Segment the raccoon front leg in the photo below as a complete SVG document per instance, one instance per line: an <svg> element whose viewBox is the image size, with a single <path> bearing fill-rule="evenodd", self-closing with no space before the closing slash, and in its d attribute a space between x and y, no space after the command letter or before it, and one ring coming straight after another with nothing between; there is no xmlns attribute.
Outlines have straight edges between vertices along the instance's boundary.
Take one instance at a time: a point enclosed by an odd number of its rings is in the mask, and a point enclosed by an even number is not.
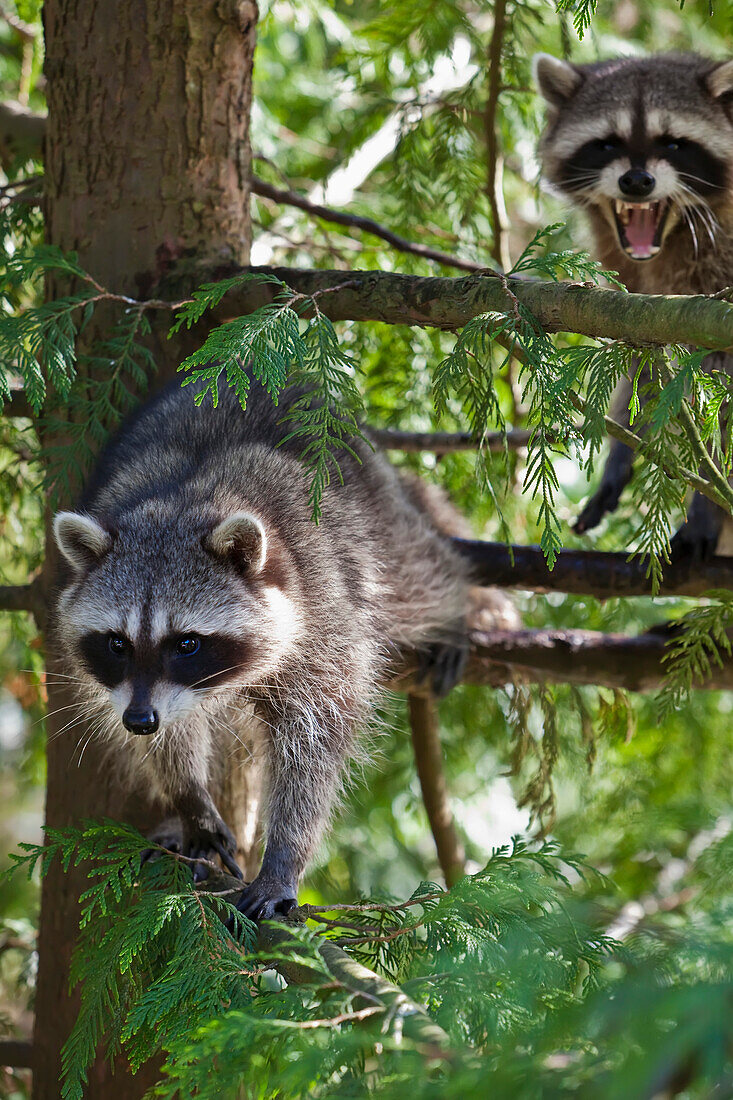
<svg viewBox="0 0 733 1100"><path fill-rule="evenodd" d="M589 499L575 523L573 529L577 533L582 534L597 526L605 515L614 512L618 504L623 490L631 479L633 459L633 452L625 445L613 439L611 444L608 457L604 467L600 485L595 494Z"/></svg>
<svg viewBox="0 0 733 1100"><path fill-rule="evenodd" d="M267 841L261 869L237 902L237 908L250 919L257 921L283 916L297 905L298 881L316 847L328 818L344 761L351 743L351 722L339 715L335 700L327 710L319 713L312 710L310 704L297 714L268 714L267 721L270 732L268 757L269 787Z"/></svg>
<svg viewBox="0 0 733 1100"><path fill-rule="evenodd" d="M727 514L724 510L700 494L695 493L685 521L671 540L671 553L673 561L689 561L694 564L709 560L715 553Z"/></svg>
<svg viewBox="0 0 733 1100"><path fill-rule="evenodd" d="M618 505L622 492L631 479L634 454L632 450L615 439L611 439L609 453L604 466L599 487L585 505L572 529L579 534L585 533L598 525L605 515L614 512ZM619 383L614 393L611 410L613 418L626 427L630 424L629 406L632 394L632 384L627 378ZM643 389L650 379L646 367L641 373L638 386ZM638 359L633 359L633 370L637 369Z"/></svg>

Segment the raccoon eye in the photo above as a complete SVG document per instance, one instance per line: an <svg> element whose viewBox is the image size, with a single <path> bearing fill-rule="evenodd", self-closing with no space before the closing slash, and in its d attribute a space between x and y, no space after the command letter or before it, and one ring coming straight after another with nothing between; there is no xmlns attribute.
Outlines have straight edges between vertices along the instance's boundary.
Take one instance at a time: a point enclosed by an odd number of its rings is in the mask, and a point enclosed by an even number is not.
<svg viewBox="0 0 733 1100"><path fill-rule="evenodd" d="M181 655L188 656L195 654L200 649L200 639L194 635L181 638L176 645L176 652Z"/></svg>
<svg viewBox="0 0 733 1100"><path fill-rule="evenodd" d="M115 656L120 658L126 656L130 648L130 643L121 635L111 634L108 639L108 647L110 652Z"/></svg>
<svg viewBox="0 0 733 1100"><path fill-rule="evenodd" d="M658 144L667 151L676 151L683 147L685 143L684 139L680 138L675 138L669 135L664 135L658 139Z"/></svg>
<svg viewBox="0 0 733 1100"><path fill-rule="evenodd" d="M593 143L598 150L605 152L612 152L616 151L620 148L621 142L615 135L611 135L605 138L597 140Z"/></svg>

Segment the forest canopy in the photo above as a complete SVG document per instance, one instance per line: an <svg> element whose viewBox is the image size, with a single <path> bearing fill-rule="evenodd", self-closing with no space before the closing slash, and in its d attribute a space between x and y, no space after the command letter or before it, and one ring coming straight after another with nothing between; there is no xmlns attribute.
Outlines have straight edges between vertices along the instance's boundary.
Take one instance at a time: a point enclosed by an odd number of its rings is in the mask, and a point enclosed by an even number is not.
<svg viewBox="0 0 733 1100"><path fill-rule="evenodd" d="M160 284L135 292L104 283L79 254L60 248L44 223L42 133L48 90L40 0L0 6L0 117L2 311L0 315L0 583L0 782L6 875L0 882L0 1010L10 1043L30 1037L41 873L81 866L87 883L72 974L79 1017L63 1048L63 1097L83 1097L98 1047L135 1070L153 1060L154 1096L167 1097L484 1097L695 1097L733 1095L732 875L730 693L708 687L730 684L731 572L726 558L684 573L669 563L669 542L695 486L731 510L730 378L704 376L701 349L732 346L733 332L726 295L704 303L692 338L685 302L643 303L632 317L618 276L598 263L583 217L543 186L537 148L545 112L530 71L538 49L575 62L689 49L723 61L731 55L732 6L649 0L463 3L273 1L260 10L252 79L252 270L162 258ZM445 489L466 518L474 540L517 547L500 558L522 630L475 629L467 681L420 713L439 735L437 782L445 784L451 831L439 835L426 795L436 770L421 773L410 675L385 695L336 819L300 890L299 922L261 934L232 909L227 878L194 885L186 861L167 856L138 867L145 839L132 824L97 819L41 832L48 700L57 685L43 664L44 542L47 512L76 494L101 445L156 379L156 354L171 334L182 383L209 402L223 379L247 405L247 361L275 396L289 378L305 380L348 412L294 423L306 441L305 486L316 523L337 448L368 428L380 433L395 464ZM656 380L633 445L641 454L619 508L588 536L571 530L603 464L612 391L643 362ZM551 323L567 302L568 282L594 306L592 322ZM71 713L54 728L80 768L88 741ZM0 1085L8 1097L30 1096L30 1075L9 1057ZM480 579L497 579L501 547L493 549Z"/></svg>

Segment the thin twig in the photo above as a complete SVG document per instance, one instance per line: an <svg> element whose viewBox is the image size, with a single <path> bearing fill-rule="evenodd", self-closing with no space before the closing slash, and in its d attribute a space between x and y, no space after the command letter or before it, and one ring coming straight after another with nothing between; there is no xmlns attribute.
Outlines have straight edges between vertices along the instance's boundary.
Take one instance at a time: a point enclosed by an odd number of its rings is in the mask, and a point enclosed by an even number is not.
<svg viewBox="0 0 733 1100"><path fill-rule="evenodd" d="M412 242L370 218L335 210L312 202L292 190L279 188L256 177L252 177L251 186L253 193L272 200L281 204L293 206L312 216L326 221L366 232L383 240L396 250L412 254L461 270L474 272L485 269L486 265L472 261L420 244Z"/></svg>
<svg viewBox="0 0 733 1100"><path fill-rule="evenodd" d="M38 32L35 26L26 22L14 13L9 12L6 8L4 4L0 4L0 17L23 39L28 42L33 43L37 37Z"/></svg>

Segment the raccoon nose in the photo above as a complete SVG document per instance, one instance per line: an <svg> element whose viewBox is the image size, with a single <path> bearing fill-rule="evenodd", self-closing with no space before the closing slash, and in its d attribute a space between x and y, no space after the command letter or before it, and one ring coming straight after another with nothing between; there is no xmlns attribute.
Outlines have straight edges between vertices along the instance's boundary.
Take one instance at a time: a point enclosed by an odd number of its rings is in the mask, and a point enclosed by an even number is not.
<svg viewBox="0 0 733 1100"><path fill-rule="evenodd" d="M122 718L123 724L128 731L138 735L147 735L153 733L158 729L159 723L159 718L156 711L151 708L129 706L125 711Z"/></svg>
<svg viewBox="0 0 733 1100"><path fill-rule="evenodd" d="M619 177L618 182L619 188L624 195L641 198L648 196L653 190L656 184L655 177L645 170L635 168L628 171Z"/></svg>

